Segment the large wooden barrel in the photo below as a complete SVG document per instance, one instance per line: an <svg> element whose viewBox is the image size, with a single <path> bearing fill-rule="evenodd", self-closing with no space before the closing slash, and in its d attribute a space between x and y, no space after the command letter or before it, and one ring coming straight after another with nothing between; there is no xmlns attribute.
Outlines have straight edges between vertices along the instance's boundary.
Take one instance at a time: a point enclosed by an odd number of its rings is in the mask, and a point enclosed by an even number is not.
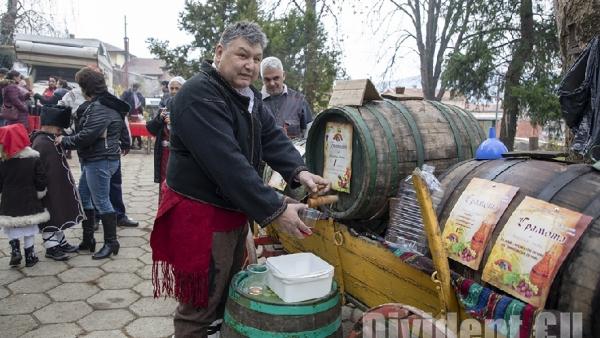
<svg viewBox="0 0 600 338"><path fill-rule="evenodd" d="M331 292L326 296L318 299L295 303L285 303L273 294L255 296L249 295L243 291L245 282L248 276L246 271L242 271L233 278L229 291L229 296L226 307L221 335L225 337L253 337L257 338L268 337L309 337L313 338L328 337L342 337L341 314L341 304L339 292L336 284L334 283Z"/></svg>
<svg viewBox="0 0 600 338"><path fill-rule="evenodd" d="M567 164L559 162L519 158L488 161L466 161L447 171L442 178L442 183L445 193L437 209L440 225L443 226L456 202L472 178L481 178L520 187L519 191L500 219L486 248L482 262L486 262L494 243L511 215L523 199L527 196L546 201L593 217L594 219L564 262L553 283L546 305L546 309L583 313L584 337L600 337L600 172L595 171L591 166L582 164ZM451 260L452 269L464 276L480 282L484 263L478 272Z"/></svg>
<svg viewBox="0 0 600 338"><path fill-rule="evenodd" d="M386 213L389 198L397 194L401 180L410 174L414 168L424 163L434 165L437 173L441 173L454 164L474 157L477 147L485 139L485 134L472 114L457 107L432 101L420 100L411 100L401 101L383 100L368 102L360 107L342 106L330 108L317 115L309 132L306 148L306 162L311 171L322 175L324 170L324 151L326 128L327 122L334 122L352 124L353 130L350 193L339 193L339 202L333 205L329 210L334 218L345 220L362 220L378 218Z"/></svg>

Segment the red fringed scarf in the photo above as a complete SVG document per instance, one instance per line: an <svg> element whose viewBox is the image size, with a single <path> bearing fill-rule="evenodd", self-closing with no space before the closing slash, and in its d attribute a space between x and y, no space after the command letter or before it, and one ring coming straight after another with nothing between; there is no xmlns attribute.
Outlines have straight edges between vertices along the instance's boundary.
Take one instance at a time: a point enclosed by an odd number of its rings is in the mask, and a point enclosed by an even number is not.
<svg viewBox="0 0 600 338"><path fill-rule="evenodd" d="M162 195L150 240L153 261L152 274L152 281L154 289L154 297L167 296L176 298L179 302L193 305L197 307L206 307L208 300L209 281L208 277L212 250L212 232L226 232L241 228L248 220L243 213L227 210L187 198L171 190L163 182L162 189Z"/></svg>

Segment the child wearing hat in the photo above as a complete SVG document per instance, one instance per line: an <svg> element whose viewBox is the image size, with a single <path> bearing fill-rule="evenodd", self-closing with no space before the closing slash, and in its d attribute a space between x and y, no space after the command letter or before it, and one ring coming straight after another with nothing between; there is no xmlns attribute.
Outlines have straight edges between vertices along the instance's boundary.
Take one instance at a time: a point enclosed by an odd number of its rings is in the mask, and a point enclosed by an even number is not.
<svg viewBox="0 0 600 338"><path fill-rule="evenodd" d="M22 257L20 249L20 238L23 238L26 267L34 266L38 262L38 258L35 254L34 247L34 237L38 230L38 224L46 222L50 219L50 214L44 207L41 200L46 194L47 180L39 153L30 147L30 141L25 128L22 124L8 125L0 128L0 140L2 160L0 164L0 225L8 237L11 248L11 258L9 262L9 266L17 266L21 264Z"/></svg>
<svg viewBox="0 0 600 338"><path fill-rule="evenodd" d="M68 243L63 231L83 221L85 215L76 185L68 164L65 151L61 144L55 145L55 138L62 133L63 129L69 128L71 119L71 108L62 106L49 105L42 107L40 118L41 126L39 131L34 132L31 136L32 146L40 155L40 159L46 173L48 180L47 186L48 192L42 201L50 214L50 220L38 225L42 233L43 243L46 250L45 256L54 260L61 261L69 259L68 253L78 252L78 247Z"/></svg>

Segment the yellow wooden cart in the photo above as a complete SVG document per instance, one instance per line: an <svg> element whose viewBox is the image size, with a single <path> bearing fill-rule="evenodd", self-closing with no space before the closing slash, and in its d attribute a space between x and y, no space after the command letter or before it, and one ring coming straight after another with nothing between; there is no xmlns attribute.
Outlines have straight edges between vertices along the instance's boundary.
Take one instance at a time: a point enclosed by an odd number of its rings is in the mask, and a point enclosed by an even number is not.
<svg viewBox="0 0 600 338"><path fill-rule="evenodd" d="M415 307L437 319L449 312L458 313L460 321L470 317L458 305L457 299L450 280L451 276L446 253L442 245L441 236L438 224L429 194L424 182L415 174L414 184L422 211L435 271L430 275L417 268L405 263L377 241L361 236L355 236L350 232L348 227L331 219L318 221L313 230L313 235L301 240L276 231L276 226L271 226L270 235L278 239L288 252L312 252L324 259L335 267L335 278L343 295L350 301L364 308L368 308L387 303L400 303Z"/></svg>

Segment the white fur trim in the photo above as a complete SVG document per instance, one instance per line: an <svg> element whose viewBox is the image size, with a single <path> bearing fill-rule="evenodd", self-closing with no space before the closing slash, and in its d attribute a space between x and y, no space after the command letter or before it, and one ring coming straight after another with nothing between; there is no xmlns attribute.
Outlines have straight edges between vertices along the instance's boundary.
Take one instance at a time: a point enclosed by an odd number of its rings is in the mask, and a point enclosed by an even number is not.
<svg viewBox="0 0 600 338"><path fill-rule="evenodd" d="M47 188L46 188L42 191L37 191L37 198L40 199L44 198L46 196L47 192Z"/></svg>
<svg viewBox="0 0 600 338"><path fill-rule="evenodd" d="M13 156L13 158L38 158L39 156L39 152L35 150L28 146Z"/></svg>
<svg viewBox="0 0 600 338"><path fill-rule="evenodd" d="M10 216L0 216L0 226L5 227L22 227L32 225L37 225L46 222L50 220L50 215L46 208L43 212L31 215L23 216L18 216L14 217Z"/></svg>

